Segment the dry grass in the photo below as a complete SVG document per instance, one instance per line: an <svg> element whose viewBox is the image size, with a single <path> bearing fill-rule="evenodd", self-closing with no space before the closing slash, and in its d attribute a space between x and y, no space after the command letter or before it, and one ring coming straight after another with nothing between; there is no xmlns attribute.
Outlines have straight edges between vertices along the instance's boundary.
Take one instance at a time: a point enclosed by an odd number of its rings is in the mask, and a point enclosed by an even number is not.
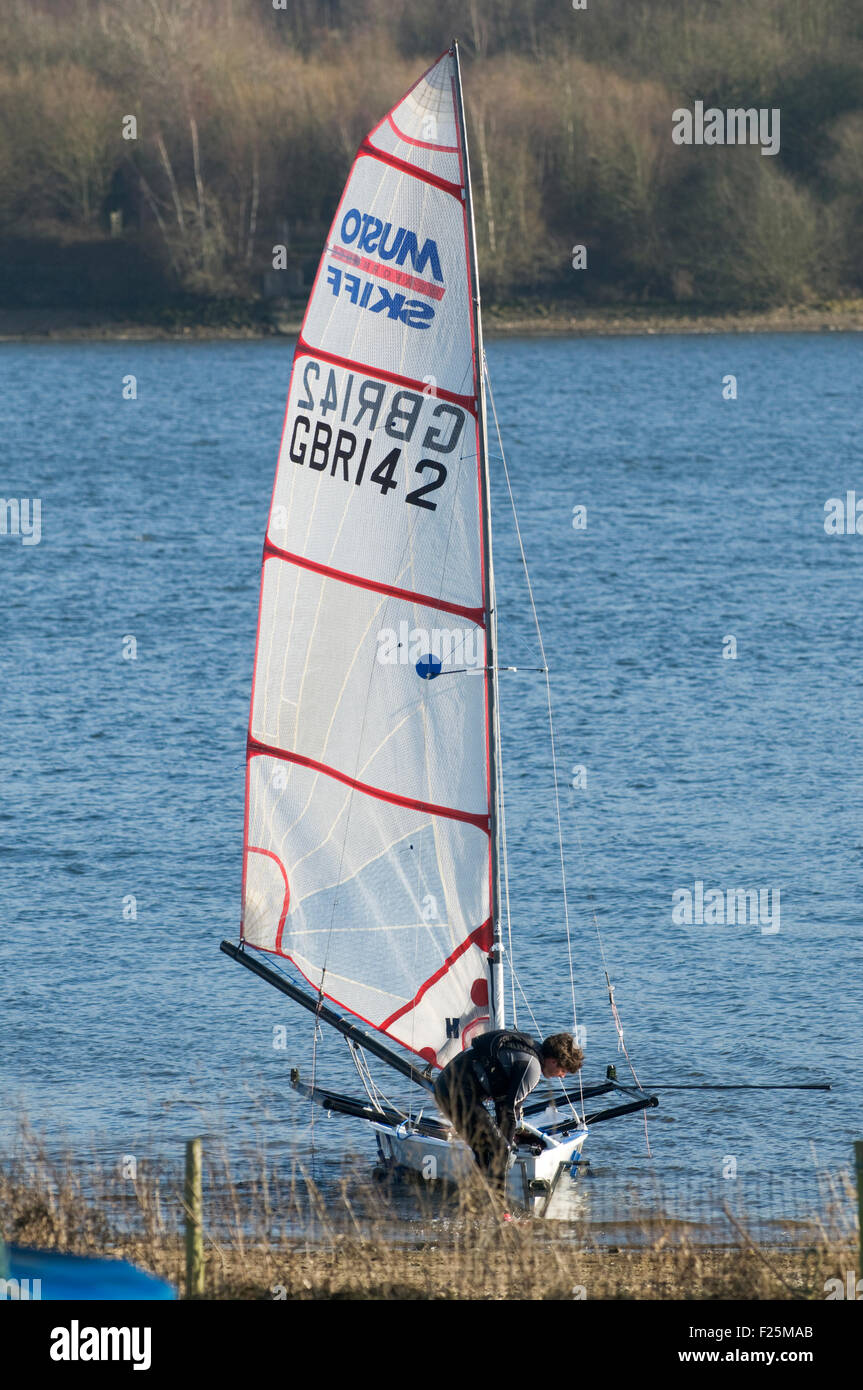
<svg viewBox="0 0 863 1390"><path fill-rule="evenodd" d="M319 1187L296 1166L285 1179L261 1153L244 1155L241 1182L234 1176L226 1153L210 1150L205 1166L205 1250L207 1298L269 1300L385 1299L389 1300L614 1299L707 1300L824 1299L825 1282L855 1267L854 1191L847 1174L827 1186L822 1215L807 1225L804 1246L773 1248L760 1244L737 1213L716 1211L718 1239L699 1244L688 1226L659 1212L627 1217L628 1247L598 1244L587 1225L528 1219L503 1223L481 1184L453 1193L375 1183L362 1176L346 1176L326 1201ZM95 1160L51 1156L41 1139L24 1127L13 1152L0 1161L0 1228L11 1243L82 1253L123 1256L183 1287L182 1170L139 1166L132 1177Z"/></svg>

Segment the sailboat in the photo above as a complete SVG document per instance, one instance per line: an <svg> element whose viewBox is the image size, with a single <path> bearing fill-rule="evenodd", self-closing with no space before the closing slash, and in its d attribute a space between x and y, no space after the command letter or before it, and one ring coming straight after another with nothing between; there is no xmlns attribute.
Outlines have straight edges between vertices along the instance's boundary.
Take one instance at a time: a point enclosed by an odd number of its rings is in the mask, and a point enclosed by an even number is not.
<svg viewBox="0 0 863 1390"><path fill-rule="evenodd" d="M242 924L239 944L223 941L222 950L347 1038L366 1094L346 1096L292 1074L294 1087L327 1109L370 1122L384 1164L458 1182L473 1168L473 1158L429 1095L436 1072L484 1031L506 1026L504 920L501 908L502 825L497 644L484 363L475 231L459 55L454 42L369 133L358 150L327 238L296 347L264 549L247 755ZM575 1172L591 1124L657 1104L656 1097L618 1082L612 1067L603 1083L554 1092L526 1107L508 1178L513 1202L544 1212L560 1180ZM368 1057L382 1061L419 1088L422 1104L394 1105L371 1076ZM623 1104L586 1116L585 1101L614 1090L628 1093Z"/></svg>

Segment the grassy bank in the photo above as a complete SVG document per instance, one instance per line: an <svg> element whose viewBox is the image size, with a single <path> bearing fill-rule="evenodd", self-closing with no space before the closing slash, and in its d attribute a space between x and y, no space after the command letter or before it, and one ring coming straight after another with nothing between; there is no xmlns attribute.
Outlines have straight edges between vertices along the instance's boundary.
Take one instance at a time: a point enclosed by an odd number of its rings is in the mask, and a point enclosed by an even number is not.
<svg viewBox="0 0 863 1390"><path fill-rule="evenodd" d="M357 1176L326 1196L297 1169L288 1174L271 1167L261 1154L250 1154L237 1179L225 1154L208 1158L205 1209L206 1296L213 1299L556 1300L636 1299L661 1300L823 1300L828 1279L843 1280L856 1263L851 1182L834 1183L823 1212L795 1228L794 1245L771 1246L753 1238L744 1217L721 1210L708 1237L660 1210L629 1217L627 1245L601 1244L587 1223L529 1220L502 1222L482 1188L432 1193L421 1185L413 1196L413 1216L406 1214L404 1193ZM126 1258L183 1288L182 1173L124 1159L125 1168L50 1156L29 1134L12 1155L0 1160L0 1227L10 1243Z"/></svg>
<svg viewBox="0 0 863 1390"><path fill-rule="evenodd" d="M846 1269L855 1267L847 1255L823 1258L820 1252L752 1252L740 1249L692 1248L648 1250L574 1251L561 1246L542 1229L489 1229L469 1252L429 1241L410 1248L346 1239L334 1246L315 1248L299 1243L243 1250L230 1249L211 1252L206 1269L206 1297L216 1299L316 1301L329 1300L463 1301L468 1300L646 1300L701 1301L824 1300L827 1280L838 1277L844 1286ZM177 1243L150 1253L131 1243L116 1251L182 1287L182 1255Z"/></svg>
<svg viewBox="0 0 863 1390"><path fill-rule="evenodd" d="M492 305L484 310L484 330L487 338L541 335L599 336L789 332L863 332L863 299L850 299L807 306L786 306L757 311L693 310L674 305L646 308L634 306L584 307L570 303L539 300ZM302 321L304 301L275 308L239 303L210 306L206 314L185 309L165 310L154 316L114 317L98 311L32 309L0 310L0 342L172 341L248 340L297 336Z"/></svg>

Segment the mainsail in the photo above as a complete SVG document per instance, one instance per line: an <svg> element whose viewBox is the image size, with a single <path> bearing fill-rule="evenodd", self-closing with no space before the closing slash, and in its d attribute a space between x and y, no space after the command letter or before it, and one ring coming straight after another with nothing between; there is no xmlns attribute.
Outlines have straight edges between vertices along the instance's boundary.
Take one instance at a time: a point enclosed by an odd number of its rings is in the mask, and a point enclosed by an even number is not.
<svg viewBox="0 0 863 1390"><path fill-rule="evenodd" d="M284 429L264 549L247 761L242 937L246 945L288 959L317 992L434 1064L442 1065L503 1014L495 967L496 861L492 596L479 315L469 177L456 49L438 60L362 142L338 207L317 272L293 362Z"/></svg>

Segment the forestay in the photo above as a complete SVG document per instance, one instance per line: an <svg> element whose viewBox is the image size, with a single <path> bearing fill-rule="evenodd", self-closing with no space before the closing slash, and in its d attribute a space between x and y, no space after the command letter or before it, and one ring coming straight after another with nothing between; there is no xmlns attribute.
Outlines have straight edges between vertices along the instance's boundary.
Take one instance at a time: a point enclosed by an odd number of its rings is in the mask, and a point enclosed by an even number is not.
<svg viewBox="0 0 863 1390"><path fill-rule="evenodd" d="M471 229L455 57L445 54L362 143L329 232L296 350L264 552L248 749L242 935L247 945L287 958L322 995L440 1066L489 1022L493 782L489 769L488 597L484 558L481 404L470 263Z"/></svg>

